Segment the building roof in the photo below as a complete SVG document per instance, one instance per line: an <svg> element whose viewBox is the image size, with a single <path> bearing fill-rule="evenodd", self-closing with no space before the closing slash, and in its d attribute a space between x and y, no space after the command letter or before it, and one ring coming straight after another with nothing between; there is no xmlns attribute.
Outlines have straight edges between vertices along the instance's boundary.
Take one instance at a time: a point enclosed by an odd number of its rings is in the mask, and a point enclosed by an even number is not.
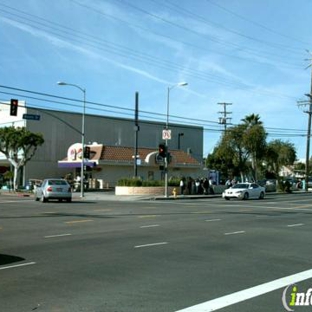
<svg viewBox="0 0 312 312"><path fill-rule="evenodd" d="M90 158L88 161L99 165L110 164L110 165L117 164L133 164L134 160L134 147L117 146L113 146L98 144L87 145L90 147ZM171 160L169 166L182 167L200 167L201 163L199 162L189 154L184 151L180 150L170 150ZM150 166L159 165L155 160L156 156L158 152L156 149L146 148L138 148L137 158L141 160L141 165L148 165ZM71 163L73 162L66 157L66 158L58 163ZM78 163L82 161L76 160L74 161Z"/></svg>
<svg viewBox="0 0 312 312"><path fill-rule="evenodd" d="M106 162L120 162L133 163L134 155L134 147L114 146L103 146L100 160ZM170 150L170 152L172 159L176 166L181 165L185 165L198 166L202 165L198 161L189 154L181 150ZM138 158L147 163L151 163L148 161L150 154L157 155L157 150L149 148L138 148ZM91 151L94 149L91 145Z"/></svg>

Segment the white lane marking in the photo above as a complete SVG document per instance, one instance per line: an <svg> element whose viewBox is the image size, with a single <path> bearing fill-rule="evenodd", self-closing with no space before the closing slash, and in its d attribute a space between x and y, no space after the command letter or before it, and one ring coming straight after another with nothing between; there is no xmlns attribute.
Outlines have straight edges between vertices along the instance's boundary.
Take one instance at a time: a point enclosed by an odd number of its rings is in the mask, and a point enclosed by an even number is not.
<svg viewBox="0 0 312 312"><path fill-rule="evenodd" d="M15 203L19 202L17 203L24 202L31 202L31 203L34 201L30 200L7 200L4 199L0 200L1 203Z"/></svg>
<svg viewBox="0 0 312 312"><path fill-rule="evenodd" d="M82 220L70 221L64 222L67 224L72 224L83 223L90 222L94 222L94 220L88 219L84 220Z"/></svg>
<svg viewBox="0 0 312 312"><path fill-rule="evenodd" d="M161 242L157 243L153 243L149 244L141 245L134 246L134 248L139 248L150 247L154 246L165 245L169 243L167 242Z"/></svg>
<svg viewBox="0 0 312 312"><path fill-rule="evenodd" d="M221 221L221 219L209 219L204 221L208 222L212 222Z"/></svg>
<svg viewBox="0 0 312 312"><path fill-rule="evenodd" d="M150 225L140 226L140 228L146 228L159 227L159 225L157 224L153 224L155 225Z"/></svg>
<svg viewBox="0 0 312 312"><path fill-rule="evenodd" d="M237 232L232 232L224 233L224 235L231 235L242 234L246 232L244 231L235 231Z"/></svg>
<svg viewBox="0 0 312 312"><path fill-rule="evenodd" d="M138 216L138 218L154 218L160 216L158 215L140 215L142 216Z"/></svg>
<svg viewBox="0 0 312 312"><path fill-rule="evenodd" d="M68 234L70 233L66 234L61 234L53 235L45 236L43 237L47 239L50 238L54 238L59 237L70 236L73 234Z"/></svg>
<svg viewBox="0 0 312 312"><path fill-rule="evenodd" d="M286 226L288 227L295 227L302 226L305 224L301 223L297 223L299 224L292 224Z"/></svg>
<svg viewBox="0 0 312 312"><path fill-rule="evenodd" d="M215 311L246 300L256 297L299 282L312 278L312 269L271 281L260 285L243 290L227 295L190 307L177 311L175 312L206 312Z"/></svg>
<svg viewBox="0 0 312 312"><path fill-rule="evenodd" d="M308 211L312 211L312 209L306 208L299 208L293 207L289 208L285 207L272 207L274 206L270 207L266 206L267 207L261 206L249 205L250 208L254 208L263 209L268 210L266 209L272 210L276 212L280 210L284 210L297 211L303 211L307 212Z"/></svg>
<svg viewBox="0 0 312 312"><path fill-rule="evenodd" d="M37 263L35 262L31 262L22 264L8 266L2 267L0 267L0 270L2 270L14 268L26 266L33 265Z"/></svg>

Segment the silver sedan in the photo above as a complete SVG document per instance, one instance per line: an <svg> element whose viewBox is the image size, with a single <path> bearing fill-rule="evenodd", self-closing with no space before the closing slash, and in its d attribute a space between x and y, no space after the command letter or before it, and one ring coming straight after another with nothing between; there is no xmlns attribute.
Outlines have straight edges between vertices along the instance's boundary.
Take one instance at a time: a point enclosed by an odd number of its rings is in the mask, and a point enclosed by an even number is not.
<svg viewBox="0 0 312 312"><path fill-rule="evenodd" d="M63 179L54 179L50 178L52 179L46 179L42 182L41 186L37 187L35 191L35 200L37 201L41 200L41 202L46 202L51 199L55 199L60 201L65 200L68 202L72 202L72 194L71 187L67 181Z"/></svg>

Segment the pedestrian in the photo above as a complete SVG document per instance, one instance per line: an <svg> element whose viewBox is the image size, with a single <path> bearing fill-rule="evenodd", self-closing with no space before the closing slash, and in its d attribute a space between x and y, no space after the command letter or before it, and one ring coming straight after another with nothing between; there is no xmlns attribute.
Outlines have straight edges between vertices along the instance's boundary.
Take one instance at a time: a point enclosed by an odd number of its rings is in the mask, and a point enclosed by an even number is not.
<svg viewBox="0 0 312 312"><path fill-rule="evenodd" d="M213 195L214 193L213 185L213 181L211 177L209 180L209 193Z"/></svg>
<svg viewBox="0 0 312 312"><path fill-rule="evenodd" d="M183 177L180 181L180 194L183 195L184 195L184 191L185 187L184 179Z"/></svg>
<svg viewBox="0 0 312 312"><path fill-rule="evenodd" d="M205 178L203 184L204 190L204 194L208 194L209 182L207 178Z"/></svg>
<svg viewBox="0 0 312 312"><path fill-rule="evenodd" d="M226 188L230 188L232 185L230 178L229 177L225 184L226 186Z"/></svg>
<svg viewBox="0 0 312 312"><path fill-rule="evenodd" d="M198 194L199 194L200 183L199 179L196 179L195 184L195 193Z"/></svg>

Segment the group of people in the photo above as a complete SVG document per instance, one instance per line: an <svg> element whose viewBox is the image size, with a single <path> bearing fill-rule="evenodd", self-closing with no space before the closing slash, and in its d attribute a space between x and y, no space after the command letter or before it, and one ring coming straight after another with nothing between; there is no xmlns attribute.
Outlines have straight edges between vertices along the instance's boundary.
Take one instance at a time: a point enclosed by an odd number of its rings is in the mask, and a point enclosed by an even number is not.
<svg viewBox="0 0 312 312"><path fill-rule="evenodd" d="M233 186L238 182L234 179L231 180L229 177L225 183L226 187L229 188Z"/></svg>
<svg viewBox="0 0 312 312"><path fill-rule="evenodd" d="M190 177L187 178L183 177L180 181L180 194L182 195L203 194L203 195L214 194L213 185L214 183L212 179L204 178L200 178L194 179Z"/></svg>

